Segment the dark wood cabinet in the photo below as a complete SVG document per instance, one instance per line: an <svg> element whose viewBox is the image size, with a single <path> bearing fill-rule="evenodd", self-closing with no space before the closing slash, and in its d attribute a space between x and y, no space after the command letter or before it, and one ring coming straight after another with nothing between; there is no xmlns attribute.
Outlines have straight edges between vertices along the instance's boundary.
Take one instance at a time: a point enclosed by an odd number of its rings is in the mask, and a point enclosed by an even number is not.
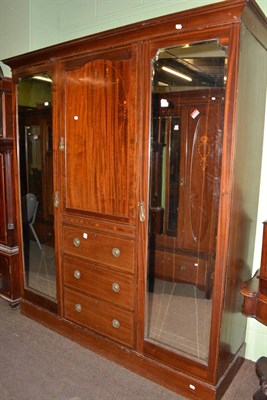
<svg viewBox="0 0 267 400"><path fill-rule="evenodd" d="M242 283L241 288L241 292L244 296L242 309L244 314L247 316L255 318L260 322L265 325L267 325L267 223L265 220L263 231L262 256L260 269L255 273L254 277L247 281Z"/></svg>
<svg viewBox="0 0 267 400"><path fill-rule="evenodd" d="M0 295L9 301L11 306L17 306L20 296L20 280L18 260L17 227L16 216L15 193L14 146L14 142L12 126L12 79L4 78L0 80Z"/></svg>
<svg viewBox="0 0 267 400"><path fill-rule="evenodd" d="M55 245L53 252L56 263L56 295L50 299L27 282L27 266L23 252L18 253L20 275L25 284L22 289L21 312L105 356L189 398L210 400L221 398L244 358L246 319L241 312L242 299L239 288L241 281L249 279L256 225L266 93L266 46L267 28L266 19L254 1L232 0L154 19L75 40L5 60L12 69L14 88L19 85L21 95L25 81L33 87L37 75L49 80L52 111L51 146ZM49 264L40 264L37 273L50 278ZM21 204L18 200L16 210L18 228L22 231ZM23 249L23 237L20 233L18 237L19 248ZM20 100L14 99L14 110Z"/></svg>
<svg viewBox="0 0 267 400"><path fill-rule="evenodd" d="M251 279L241 284L241 294L244 295L242 309L244 315L257 319L261 324L267 325L267 223L265 220L263 227L263 234L262 251L261 264L260 268ZM253 400L260 400L265 398L267 387L266 383L267 375L267 360L266 356L261 356L256 363L256 372L260 383L260 387L253 396Z"/></svg>

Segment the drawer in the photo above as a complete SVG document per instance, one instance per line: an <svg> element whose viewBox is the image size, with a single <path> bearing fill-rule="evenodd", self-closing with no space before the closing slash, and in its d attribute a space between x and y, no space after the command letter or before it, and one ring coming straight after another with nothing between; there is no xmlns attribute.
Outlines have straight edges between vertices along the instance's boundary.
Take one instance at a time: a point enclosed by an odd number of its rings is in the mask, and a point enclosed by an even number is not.
<svg viewBox="0 0 267 400"><path fill-rule="evenodd" d="M103 301L85 295L66 288L64 289L65 308L65 318L71 321L97 332L118 342L127 346L133 347L133 312L122 310Z"/></svg>
<svg viewBox="0 0 267 400"><path fill-rule="evenodd" d="M100 233L95 233L79 227L68 227L64 226L63 237L63 242L64 252L69 254L88 259L94 262L113 267L124 271L133 272L134 270L134 241L130 239L123 239Z"/></svg>
<svg viewBox="0 0 267 400"><path fill-rule="evenodd" d="M171 281L178 282L182 282L195 284L199 286L206 286L207 282L207 261L196 257L167 252L155 250L153 256L155 260L155 277L161 279L165 279Z"/></svg>
<svg viewBox="0 0 267 400"><path fill-rule="evenodd" d="M75 260L65 256L64 259L64 284L76 289L78 289L87 293L128 309L133 310L134 306L134 276L123 274L117 271L114 271L85 262L79 260Z"/></svg>

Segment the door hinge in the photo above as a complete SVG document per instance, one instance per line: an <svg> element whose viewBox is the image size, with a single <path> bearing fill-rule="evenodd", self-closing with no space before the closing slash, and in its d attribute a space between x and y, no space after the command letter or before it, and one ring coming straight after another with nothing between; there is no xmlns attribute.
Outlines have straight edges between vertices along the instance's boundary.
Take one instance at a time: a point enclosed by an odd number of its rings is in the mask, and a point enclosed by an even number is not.
<svg viewBox="0 0 267 400"><path fill-rule="evenodd" d="M57 190L54 194L54 198L53 203L54 201L54 207L57 208L59 207L59 194Z"/></svg>
<svg viewBox="0 0 267 400"><path fill-rule="evenodd" d="M65 141L64 137L62 137L60 138L59 149L60 151L64 151L65 147Z"/></svg>
<svg viewBox="0 0 267 400"><path fill-rule="evenodd" d="M145 208L144 201L140 201L139 204L139 220L142 222L146 221L145 220Z"/></svg>

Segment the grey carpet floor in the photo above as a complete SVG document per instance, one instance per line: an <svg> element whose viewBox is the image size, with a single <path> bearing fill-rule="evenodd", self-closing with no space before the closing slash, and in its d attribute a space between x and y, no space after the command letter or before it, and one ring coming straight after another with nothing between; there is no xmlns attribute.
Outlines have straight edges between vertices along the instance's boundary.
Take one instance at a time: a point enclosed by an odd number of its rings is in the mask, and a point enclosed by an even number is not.
<svg viewBox="0 0 267 400"><path fill-rule="evenodd" d="M212 300L206 299L203 291L198 290L196 286L192 285L166 281L155 279L153 293L149 291L148 312L148 323L147 335L151 340L161 344L168 349L177 350L181 354L187 356L191 356L196 360L202 360L205 362L208 358L209 335L211 324L211 316Z"/></svg>
<svg viewBox="0 0 267 400"><path fill-rule="evenodd" d="M4 300L0 299L0 400L183 400L184 398L97 355L20 314L19 309L12 310ZM242 367L224 396L222 400L252 400L252 394L258 389L258 381L254 373L255 367L254 363L246 360Z"/></svg>

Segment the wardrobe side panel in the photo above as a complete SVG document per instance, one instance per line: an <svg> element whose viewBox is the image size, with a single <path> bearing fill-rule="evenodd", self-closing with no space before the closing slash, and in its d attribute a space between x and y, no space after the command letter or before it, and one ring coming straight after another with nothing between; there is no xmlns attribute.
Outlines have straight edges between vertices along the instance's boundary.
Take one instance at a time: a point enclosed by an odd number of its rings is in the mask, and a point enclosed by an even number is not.
<svg viewBox="0 0 267 400"><path fill-rule="evenodd" d="M266 96L267 64L266 51L244 26L241 31L237 105L237 118L234 175L231 209L230 233L224 306L221 333L221 350L220 377L227 366L244 342L245 338L247 318L241 314L242 306L242 297L240 293L240 283L250 278L253 256L256 228L260 180L264 123L264 117Z"/></svg>

